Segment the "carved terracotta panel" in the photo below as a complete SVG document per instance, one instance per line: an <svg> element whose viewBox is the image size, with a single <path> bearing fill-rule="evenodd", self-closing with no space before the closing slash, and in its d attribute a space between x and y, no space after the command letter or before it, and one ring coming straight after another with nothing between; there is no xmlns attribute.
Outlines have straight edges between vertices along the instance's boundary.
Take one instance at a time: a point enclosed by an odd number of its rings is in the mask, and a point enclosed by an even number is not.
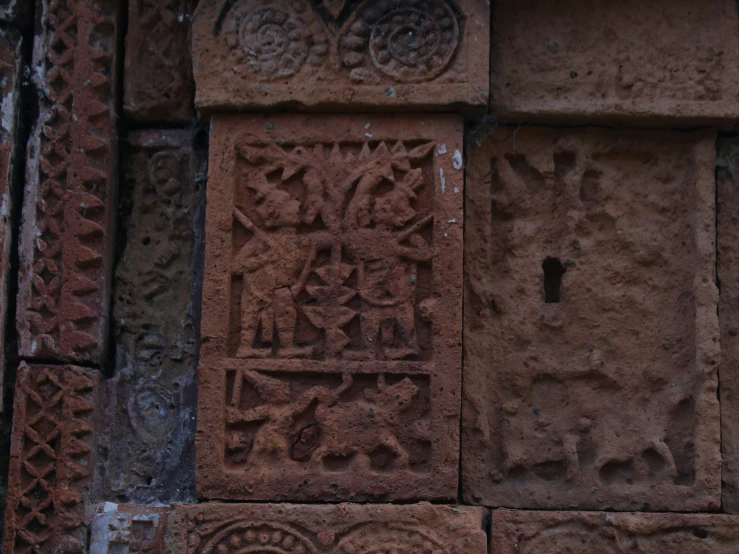
<svg viewBox="0 0 739 554"><path fill-rule="evenodd" d="M95 416L98 406L100 372L71 366L28 365L22 362L17 375L13 421L13 431L3 552L10 554L21 553L48 554L85 552L87 541L86 500L93 486L96 443Z"/></svg>
<svg viewBox="0 0 739 554"><path fill-rule="evenodd" d="M502 0L495 2L492 26L495 31L491 61L491 109L497 119L515 124L521 121L564 125L605 123L664 127L710 125L735 126L739 97L739 44L737 3L732 0L704 0L699 9L693 0L655 0L645 3L640 0L576 0L566 3L531 0Z"/></svg>
<svg viewBox="0 0 739 554"><path fill-rule="evenodd" d="M736 215L739 210L739 175L736 170L739 153L739 142L735 139L720 139L716 173L717 177L718 277L721 289L719 311L721 355L720 388L722 443L722 508L731 513L739 513L739 371L739 311L739 259L736 247L739 236L739 222Z"/></svg>
<svg viewBox="0 0 739 554"><path fill-rule="evenodd" d="M100 364L106 350L112 244L111 228L116 197L116 134L115 116L117 81L116 49L119 2L112 0L80 0L74 3L54 0L42 0L38 5L36 37L34 43L32 80L39 94L39 115L29 140L20 249L20 270L17 315L20 354L25 357Z"/></svg>
<svg viewBox="0 0 739 554"><path fill-rule="evenodd" d="M628 554L636 552L642 554L733 554L739 550L739 517L713 514L667 514L584 512L536 512L495 510L492 517L491 548L495 554Z"/></svg>
<svg viewBox="0 0 739 554"><path fill-rule="evenodd" d="M90 554L165 554L165 539L170 508L166 506L156 506L125 504L115 504L107 502L98 506L90 527Z"/></svg>
<svg viewBox="0 0 739 554"><path fill-rule="evenodd" d="M448 499L456 496L461 348L462 202L463 194L462 119L451 117L280 116L271 117L215 116L211 131L197 449L198 496L202 497L270 500L333 499Z"/></svg>
<svg viewBox="0 0 739 554"><path fill-rule="evenodd" d="M193 26L193 55L195 79L197 84L196 105L201 110L230 110L281 105L336 110L377 108L403 110L443 109L458 111L484 111L488 96L489 2L482 0L278 0L268 3L251 0L203 0L196 11Z"/></svg>
<svg viewBox="0 0 739 554"><path fill-rule="evenodd" d="M350 504L328 505L255 504L206 504L202 505L175 505L171 514L167 546L174 552L185 554L235 554L239 552L269 552L277 554L364 554L370 552L391 552L395 554L486 554L487 549L483 518L487 515L485 509L469 507L433 506L429 504L405 505L362 505Z"/></svg>
<svg viewBox="0 0 739 554"><path fill-rule="evenodd" d="M140 121L170 122L189 121L193 115L194 86L190 50L190 2L186 0L137 0L128 3L128 20L124 74L124 110L127 116Z"/></svg>
<svg viewBox="0 0 739 554"><path fill-rule="evenodd" d="M640 510L644 509L683 510L716 509L720 503L720 440L717 380L719 353L715 264L715 132L646 132L620 130L482 127L471 132L466 209L465 366L463 412L463 491L468 502L510 507Z"/></svg>
<svg viewBox="0 0 739 554"><path fill-rule="evenodd" d="M3 399L5 363L5 325L7 320L8 290L8 283L10 268L10 257L12 240L13 180L16 175L16 165L19 95L20 75L22 59L22 40L19 33L11 29L0 30L0 412L3 412Z"/></svg>
<svg viewBox="0 0 739 554"><path fill-rule="evenodd" d="M135 131L129 135L123 157L123 203L127 215L118 220L126 235L125 247L117 264L114 291L114 333L116 349L116 376L107 383L106 407L108 426L105 436L106 456L104 467L106 497L140 503L186 501L194 496L194 450L196 403L196 369L199 350L200 304L203 255L203 229L205 202L204 162L194 151L191 131Z"/></svg>

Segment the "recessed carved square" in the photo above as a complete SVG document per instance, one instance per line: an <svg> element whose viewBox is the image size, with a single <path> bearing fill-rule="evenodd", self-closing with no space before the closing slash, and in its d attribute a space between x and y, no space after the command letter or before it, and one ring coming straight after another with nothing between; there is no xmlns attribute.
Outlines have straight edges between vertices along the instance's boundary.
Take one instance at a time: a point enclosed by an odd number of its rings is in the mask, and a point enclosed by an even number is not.
<svg viewBox="0 0 739 554"><path fill-rule="evenodd" d="M199 496L222 498L278 499L327 498L441 498L454 496L460 361L462 190L461 120L453 118L422 118L308 117L282 116L274 118L215 118L211 139L203 324L203 343L199 408L198 471Z"/></svg>
<svg viewBox="0 0 739 554"><path fill-rule="evenodd" d="M289 102L315 107L414 107L433 108L454 104L454 108L468 111L482 108L488 96L489 3L479 0L390 0L377 2L372 0L277 0L267 3L250 0L203 0L196 11L193 29L194 68L197 85L196 103L200 109L224 109L276 105Z"/></svg>
<svg viewBox="0 0 739 554"><path fill-rule="evenodd" d="M465 367L463 413L463 488L466 501L488 505L528 508L643 509L689 510L718 508L720 489L719 412L716 394L719 357L715 263L714 179L715 139L714 133L663 133L535 128L477 130L471 143L466 208Z"/></svg>

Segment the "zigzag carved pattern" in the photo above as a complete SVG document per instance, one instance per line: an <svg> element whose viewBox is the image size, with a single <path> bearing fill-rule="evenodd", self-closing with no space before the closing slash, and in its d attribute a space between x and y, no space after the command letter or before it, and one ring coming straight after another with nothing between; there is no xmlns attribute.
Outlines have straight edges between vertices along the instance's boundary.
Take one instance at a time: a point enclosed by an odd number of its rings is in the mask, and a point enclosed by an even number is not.
<svg viewBox="0 0 739 554"><path fill-rule="evenodd" d="M107 263L109 246L106 239L112 196L113 169L115 161L114 86L113 80L116 25L113 6L107 14L100 14L100 3L89 0L44 1L47 33L44 52L33 52L37 67L44 67L37 84L42 96L41 117L34 136L38 146L38 161L29 180L37 189L34 206L26 205L25 240L34 244L25 244L23 250L28 259L21 280L21 308L25 313L19 322L22 353L29 356L50 356L63 360L100 361L101 339L105 332L104 310L109 282Z"/></svg>
<svg viewBox="0 0 739 554"><path fill-rule="evenodd" d="M24 364L20 369L16 394L11 467L9 477L9 498L4 551L10 554L44 554L56 552L84 552L87 532L84 517L84 497L90 488L94 471L92 456L95 440L93 418L99 387L99 372L69 366L28 366Z"/></svg>

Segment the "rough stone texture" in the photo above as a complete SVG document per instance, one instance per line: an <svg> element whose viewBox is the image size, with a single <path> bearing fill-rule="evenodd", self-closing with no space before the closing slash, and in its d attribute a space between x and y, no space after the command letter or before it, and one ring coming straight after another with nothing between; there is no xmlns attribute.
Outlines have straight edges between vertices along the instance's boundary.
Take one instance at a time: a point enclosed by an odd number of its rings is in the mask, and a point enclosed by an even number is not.
<svg viewBox="0 0 739 554"><path fill-rule="evenodd" d="M165 538L170 506L156 506L115 504L107 502L98 506L91 524L90 545L89 554L165 554Z"/></svg>
<svg viewBox="0 0 739 554"><path fill-rule="evenodd" d="M190 50L190 29L189 0L139 0L129 2L129 11L124 76L124 110L127 116L140 121L174 122L191 120L193 113L194 87Z"/></svg>
<svg viewBox="0 0 739 554"><path fill-rule="evenodd" d="M4 343L7 312L7 292L12 234L12 223L11 219L12 207L12 180L15 174L16 138L18 115L22 39L17 31L0 29L0 412L3 412L3 391L5 362L4 357L5 347Z"/></svg>
<svg viewBox="0 0 739 554"><path fill-rule="evenodd" d="M206 227L206 250L196 467L199 497L259 500L327 500L454 499L457 491L461 343L462 219L462 119L453 117L295 116L284 115L272 117L218 116L212 122Z"/></svg>
<svg viewBox="0 0 739 554"><path fill-rule="evenodd" d="M492 518L491 549L494 554L671 554L735 554L739 549L739 517L723 515L609 513L601 512L533 512L502 510L494 510Z"/></svg>
<svg viewBox="0 0 739 554"><path fill-rule="evenodd" d="M596 129L484 128L471 133L466 210L465 357L462 448L464 497L468 502L507 507L687 511L720 507L720 438L717 381L719 351L715 270L715 132L646 132Z"/></svg>
<svg viewBox="0 0 739 554"><path fill-rule="evenodd" d="M180 554L235 554L239 552L269 552L277 554L359 554L382 552L397 554L487 554L487 548L484 527L485 510L480 508L440 506L427 504L405 505L363 505L349 504L327 505L255 504L207 504L203 505L174 505L170 519L167 547L173 552Z"/></svg>
<svg viewBox="0 0 739 554"><path fill-rule="evenodd" d="M717 179L718 273L720 287L719 317L721 333L721 351L720 390L722 438L722 508L731 513L739 513L739 374L737 370L739 366L739 306L739 254L736 247L739 239L739 174L736 170L739 153L739 139L722 139L719 143L716 175Z"/></svg>
<svg viewBox="0 0 739 554"><path fill-rule="evenodd" d="M3 552L7 554L22 553L52 554L85 552L87 542L86 507L94 476L94 460L96 439L94 416L97 411L100 375L98 371L69 366L28 365L23 362L19 369L16 384L8 495Z"/></svg>
<svg viewBox="0 0 739 554"><path fill-rule="evenodd" d="M130 216L120 223L126 231L126 246L117 268L114 289L114 315L116 354L116 377L108 382L106 409L110 425L106 435L107 458L104 464L106 497L141 503L185 501L194 497L194 447L196 404L196 372L199 344L200 288L202 281L204 194L200 162L193 150L193 135L187 131L143 131L130 134L124 160L124 202L130 205Z"/></svg>
<svg viewBox="0 0 739 554"><path fill-rule="evenodd" d="M739 44L737 6L735 0L708 0L698 4L692 0L658 0L644 3L640 0L576 0L566 3L531 0L501 0L495 3L493 22L495 37L491 63L492 82L491 99L493 112L502 120L512 122L587 123L625 123L669 126L707 124L736 125L739 94Z"/></svg>
<svg viewBox="0 0 739 554"><path fill-rule="evenodd" d="M195 79L197 84L196 105L201 110L255 108L278 106L336 110L382 109L403 111L437 109L484 112L488 101L489 17L489 3L485 0L364 0L277 0L267 5L257 0L201 0L193 24L193 54Z"/></svg>
<svg viewBox="0 0 739 554"><path fill-rule="evenodd" d="M40 98L40 114L29 142L21 237L19 290L17 319L20 355L32 358L101 363L106 348L111 259L111 235L116 197L115 165L117 158L115 135L116 43L118 2L114 0L80 0L74 3L61 0L40 0L33 56L32 77Z"/></svg>
<svg viewBox="0 0 739 554"><path fill-rule="evenodd" d="M25 24L30 13L30 10L35 0L0 0L0 20L20 26Z"/></svg>

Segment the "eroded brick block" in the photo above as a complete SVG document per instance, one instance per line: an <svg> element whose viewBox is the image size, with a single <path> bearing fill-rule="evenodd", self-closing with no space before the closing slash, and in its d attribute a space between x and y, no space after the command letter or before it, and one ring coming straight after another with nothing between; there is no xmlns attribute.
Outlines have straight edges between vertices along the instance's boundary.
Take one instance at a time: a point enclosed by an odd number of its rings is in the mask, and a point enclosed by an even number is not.
<svg viewBox="0 0 739 554"><path fill-rule="evenodd" d="M127 115L135 120L166 122L186 121L192 118L193 110L194 87L190 49L190 17L188 0L147 0L129 3L124 78L124 109Z"/></svg>
<svg viewBox="0 0 739 554"><path fill-rule="evenodd" d="M90 544L89 553L94 554L165 554L165 538L170 506L154 506L123 504L115 504L107 502L98 506L91 524Z"/></svg>
<svg viewBox="0 0 739 554"><path fill-rule="evenodd" d="M502 510L494 510L492 518L491 549L496 554L583 554L587 553L618 554L630 552L649 554L735 554L739 549L739 518L725 515L618 513L594 512L533 512Z"/></svg>
<svg viewBox="0 0 739 554"><path fill-rule="evenodd" d="M721 356L720 387L722 442L722 508L731 513L739 513L739 374L736 369L739 365L739 299L739 255L735 249L739 238L739 175L736 164L739 156L739 142L735 139L722 139L719 144L719 152L717 162L717 173L718 276L721 289L719 308L719 318L721 333Z"/></svg>
<svg viewBox="0 0 739 554"><path fill-rule="evenodd" d="M533 0L503 0L495 3L493 22L495 34L491 63L492 83L491 96L492 108L499 119L512 122L529 121L572 124L577 121L585 123L629 123L643 125L735 124L739 85L739 44L737 6L733 0L707 0L698 7L692 0L659 0L647 3L636 0L622 2L579 0L566 4Z"/></svg>
<svg viewBox="0 0 739 554"><path fill-rule="evenodd" d="M714 181L715 133L643 132L593 129L501 128L477 130L471 134L466 211L465 365L463 415L463 488L466 501L488 505L535 508L696 510L719 507L720 475L719 409L716 396L719 353L715 267Z"/></svg>
<svg viewBox="0 0 739 554"><path fill-rule="evenodd" d="M202 0L196 11L193 26L193 52L197 107L202 110L253 108L282 105L329 109L439 109L484 112L488 96L489 3L484 0L364 0L278 0L267 5L256 0L221 1Z"/></svg>
<svg viewBox="0 0 739 554"><path fill-rule="evenodd" d="M111 228L116 197L114 169L117 157L115 136L116 44L118 2L114 0L81 0L75 4L54 0L41 0L33 56L33 80L40 98L40 114L29 142L20 249L20 271L17 320L20 354L26 357L100 363L106 348L111 260Z"/></svg>
<svg viewBox="0 0 739 554"><path fill-rule="evenodd" d="M130 206L130 215L120 223L126 230L126 247L117 266L114 290L114 313L116 360L116 377L108 382L106 409L110 426L106 435L107 458L104 464L105 488L109 497L142 503L184 501L193 498L195 478L194 444L196 405L196 373L198 350L200 288L202 281L204 190L199 160L193 150L193 134L187 131L143 131L130 134L124 157L124 203Z"/></svg>
<svg viewBox="0 0 739 554"><path fill-rule="evenodd" d="M3 552L10 554L31 552L40 554L81 553L86 551L87 538L86 505L94 477L94 459L96 447L95 416L98 405L100 375L98 371L69 366L28 365L22 362L17 377L13 418L13 429Z"/></svg>
<svg viewBox="0 0 739 554"><path fill-rule="evenodd" d="M19 99L19 89L21 65L21 47L22 41L19 33L10 29L0 30L0 412L3 411L4 357L5 326L7 314L7 292L12 234L12 223L11 219L12 207L12 180L15 174L16 139Z"/></svg>
<svg viewBox="0 0 739 554"><path fill-rule="evenodd" d="M462 204L462 120L454 117L215 117L211 133L203 306L203 340L200 373L197 451L198 496L202 497L268 500L335 499L448 499L456 496L461 346Z"/></svg>
<svg viewBox="0 0 739 554"><path fill-rule="evenodd" d="M406 505L371 505L203 504L203 505L174 505L170 519L167 546L174 552L185 554L206 554L246 552L270 552L289 554L363 554L369 552L390 552L400 554L485 554L487 550L483 519L487 514L483 508L441 506L428 504Z"/></svg>

